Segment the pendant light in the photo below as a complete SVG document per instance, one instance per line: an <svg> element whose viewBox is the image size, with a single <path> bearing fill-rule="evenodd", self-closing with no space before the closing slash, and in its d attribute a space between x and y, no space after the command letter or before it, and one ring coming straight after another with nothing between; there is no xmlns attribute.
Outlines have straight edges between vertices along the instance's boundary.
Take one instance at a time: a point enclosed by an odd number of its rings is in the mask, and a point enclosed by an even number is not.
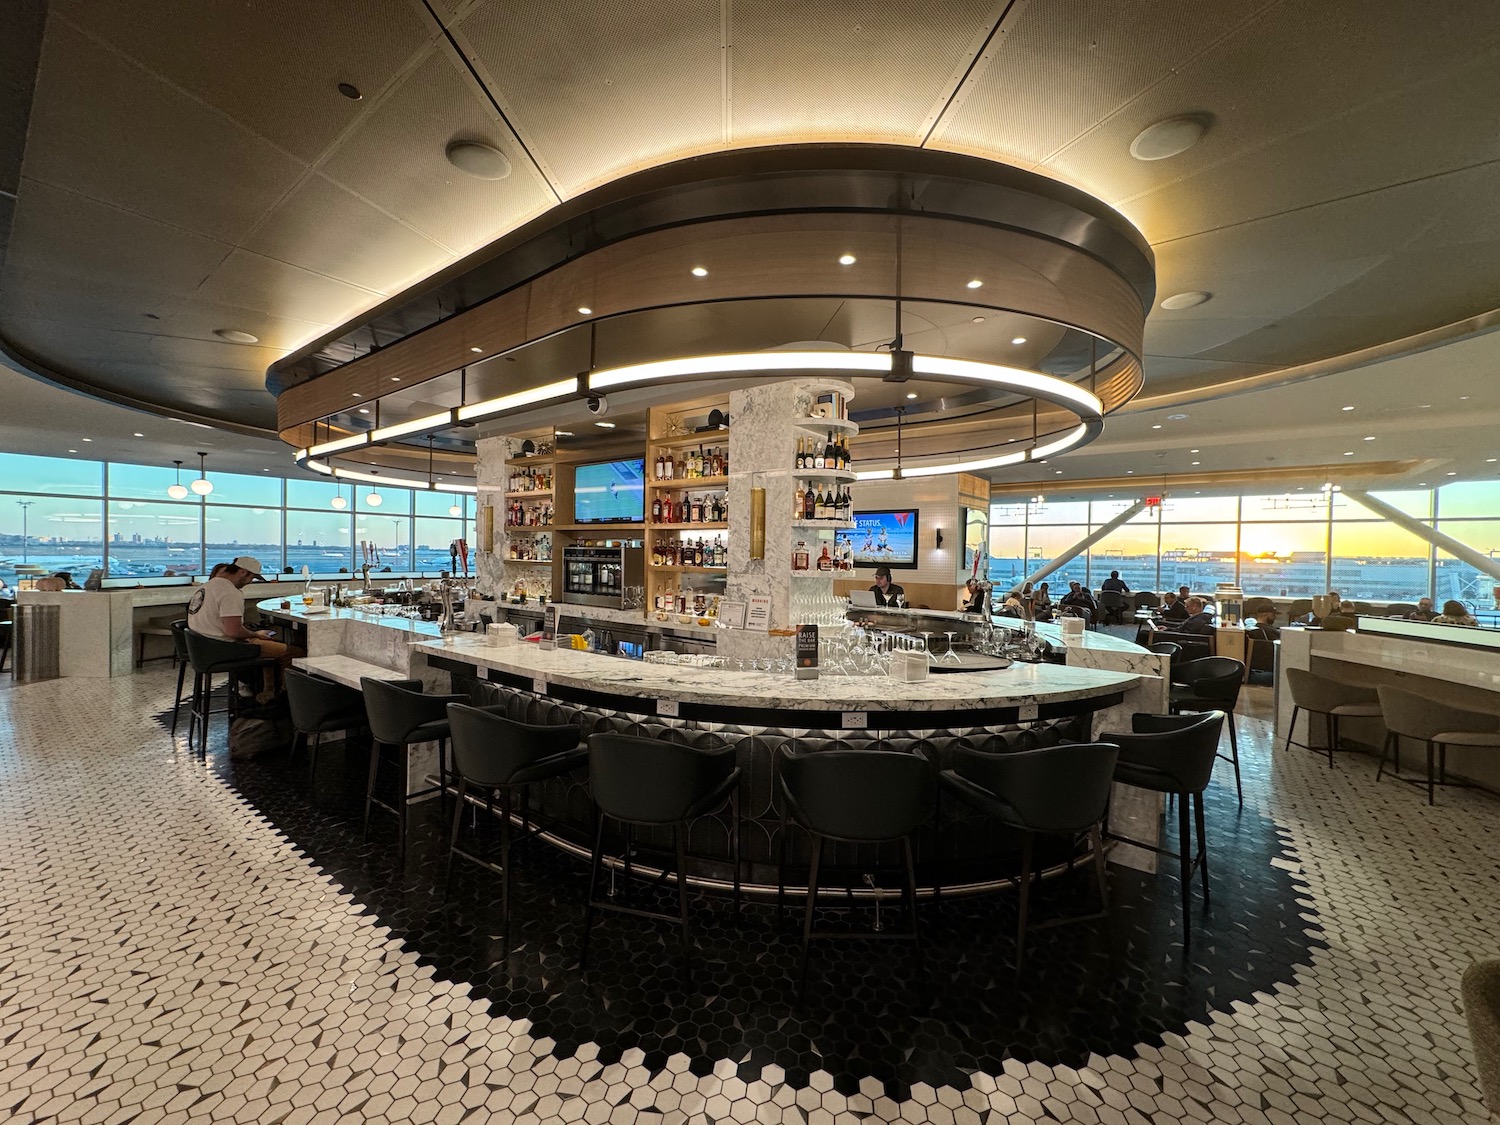
<svg viewBox="0 0 1500 1125"><path fill-rule="evenodd" d="M200 457L200 477L190 483L190 487L192 492L200 496L206 496L213 491L214 485L206 478L206 453L200 451L196 454Z"/></svg>
<svg viewBox="0 0 1500 1125"><path fill-rule="evenodd" d="M189 494L188 488L182 485L180 479L181 466L184 462L180 460L175 460L177 478L175 483L166 490L169 497L175 500L180 500L186 498Z"/></svg>
<svg viewBox="0 0 1500 1125"><path fill-rule="evenodd" d="M372 486L371 490L367 496L365 501L367 506L372 507L379 507L383 501L381 496ZM377 475L376 470L371 469L371 475Z"/></svg>
<svg viewBox="0 0 1500 1125"><path fill-rule="evenodd" d="M448 510L450 516L457 517L461 517L463 514L463 508L458 504L452 504Z"/></svg>
<svg viewBox="0 0 1500 1125"><path fill-rule="evenodd" d="M331 507L337 510L343 510L347 508L348 502L342 495L342 490L341 485L336 485L336 496L330 500Z"/></svg>

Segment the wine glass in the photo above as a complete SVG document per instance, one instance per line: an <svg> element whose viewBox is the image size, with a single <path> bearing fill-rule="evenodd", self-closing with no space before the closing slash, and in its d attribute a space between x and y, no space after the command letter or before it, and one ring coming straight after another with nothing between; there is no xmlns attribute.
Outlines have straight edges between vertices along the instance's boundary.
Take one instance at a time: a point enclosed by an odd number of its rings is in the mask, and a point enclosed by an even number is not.
<svg viewBox="0 0 1500 1125"><path fill-rule="evenodd" d="M955 651L954 642L956 635L956 631L945 631L945 635L947 639L947 649L939 663L949 663L958 665L962 665L962 660Z"/></svg>

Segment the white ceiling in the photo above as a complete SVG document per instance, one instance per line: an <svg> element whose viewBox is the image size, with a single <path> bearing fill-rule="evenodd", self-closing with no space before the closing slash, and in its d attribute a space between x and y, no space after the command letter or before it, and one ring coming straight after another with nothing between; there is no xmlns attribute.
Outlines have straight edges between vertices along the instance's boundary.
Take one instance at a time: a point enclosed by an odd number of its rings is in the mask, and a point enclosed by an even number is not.
<svg viewBox="0 0 1500 1125"><path fill-rule="evenodd" d="M1160 295L1202 288L1215 296L1197 309L1152 312L1147 329L1146 385L1151 392L1253 375L1365 348L1500 307L1500 7L1488 0L1420 4L1370 0L978 0L797 3L757 0L688 5L559 0L258 0L208 4L190 0L52 0L31 109L13 228L0 277L0 337L35 365L165 410L261 428L272 425L265 366L565 199L622 173L707 151L789 141L879 141L980 154L1074 183L1120 209L1150 240L1158 256ZM1224 467L1340 459L1346 431L1316 427L1325 394L1353 396L1392 427L1349 459L1454 460L1444 471L1477 472L1490 439L1466 409L1438 424L1400 425L1411 385L1371 367L1303 386L1186 408ZM1058 466L1094 477L1173 459L1137 445L1163 435L1143 413L1113 420L1103 441ZM1129 141L1147 124L1183 112L1212 117L1206 139L1180 156L1145 164L1128 156ZM503 181L470 180L447 165L442 150L453 139L480 139L505 151L515 171ZM1482 390L1480 367L1435 360L1449 391ZM44 443L62 416L75 428L90 414L39 410ZM12 403L30 402L39 388L2 376ZM249 330L259 345L224 343L214 328ZM27 427L7 418L0 439L23 442ZM159 422L165 452L183 424ZM340 97L337 82L359 86L363 100ZM257 444L223 435L226 448Z"/></svg>

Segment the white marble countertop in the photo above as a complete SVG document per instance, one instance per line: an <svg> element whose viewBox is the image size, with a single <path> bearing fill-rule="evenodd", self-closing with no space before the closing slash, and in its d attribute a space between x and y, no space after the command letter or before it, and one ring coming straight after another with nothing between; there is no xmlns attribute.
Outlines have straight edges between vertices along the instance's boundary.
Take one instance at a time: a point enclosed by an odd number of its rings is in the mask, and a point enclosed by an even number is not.
<svg viewBox="0 0 1500 1125"><path fill-rule="evenodd" d="M294 667L316 674L357 690L361 687L360 680L365 677L382 680L398 680L406 678L402 673L384 668L351 657L339 655L296 658L293 662Z"/></svg>
<svg viewBox="0 0 1500 1125"><path fill-rule="evenodd" d="M267 616L310 623L353 620L371 623L408 633L414 638L438 638L441 634L438 624L392 614L385 614L361 608L345 608L303 607L300 593L291 599L271 598L256 603L256 608ZM291 600L290 608L282 608L282 600Z"/></svg>
<svg viewBox="0 0 1500 1125"><path fill-rule="evenodd" d="M1063 634L1060 626L1054 623L1039 623L1035 625L1036 634L1056 647L1067 649L1086 649L1096 651L1129 652L1141 653L1150 651L1129 640L1104 632L1086 630L1080 634L1068 636Z"/></svg>
<svg viewBox="0 0 1500 1125"><path fill-rule="evenodd" d="M1142 680L1139 675L1056 665L1017 664L999 671L931 675L925 680L910 683L882 677L831 677L798 681L789 675L755 671L736 671L648 663L570 650L543 650L526 642L494 647L481 636L461 634L415 645L416 651L560 685L619 695L745 707L775 707L843 711L876 710L888 711L1002 708L1083 700L1127 690Z"/></svg>

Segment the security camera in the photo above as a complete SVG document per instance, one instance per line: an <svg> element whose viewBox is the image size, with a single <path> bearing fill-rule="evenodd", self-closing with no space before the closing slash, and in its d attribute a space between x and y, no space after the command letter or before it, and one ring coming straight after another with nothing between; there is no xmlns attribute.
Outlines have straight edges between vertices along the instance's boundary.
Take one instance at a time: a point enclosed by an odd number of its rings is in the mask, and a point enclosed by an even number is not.
<svg viewBox="0 0 1500 1125"><path fill-rule="evenodd" d="M587 407L591 413L598 416L602 416L608 413L609 407L607 399L603 396L594 395L587 398Z"/></svg>

